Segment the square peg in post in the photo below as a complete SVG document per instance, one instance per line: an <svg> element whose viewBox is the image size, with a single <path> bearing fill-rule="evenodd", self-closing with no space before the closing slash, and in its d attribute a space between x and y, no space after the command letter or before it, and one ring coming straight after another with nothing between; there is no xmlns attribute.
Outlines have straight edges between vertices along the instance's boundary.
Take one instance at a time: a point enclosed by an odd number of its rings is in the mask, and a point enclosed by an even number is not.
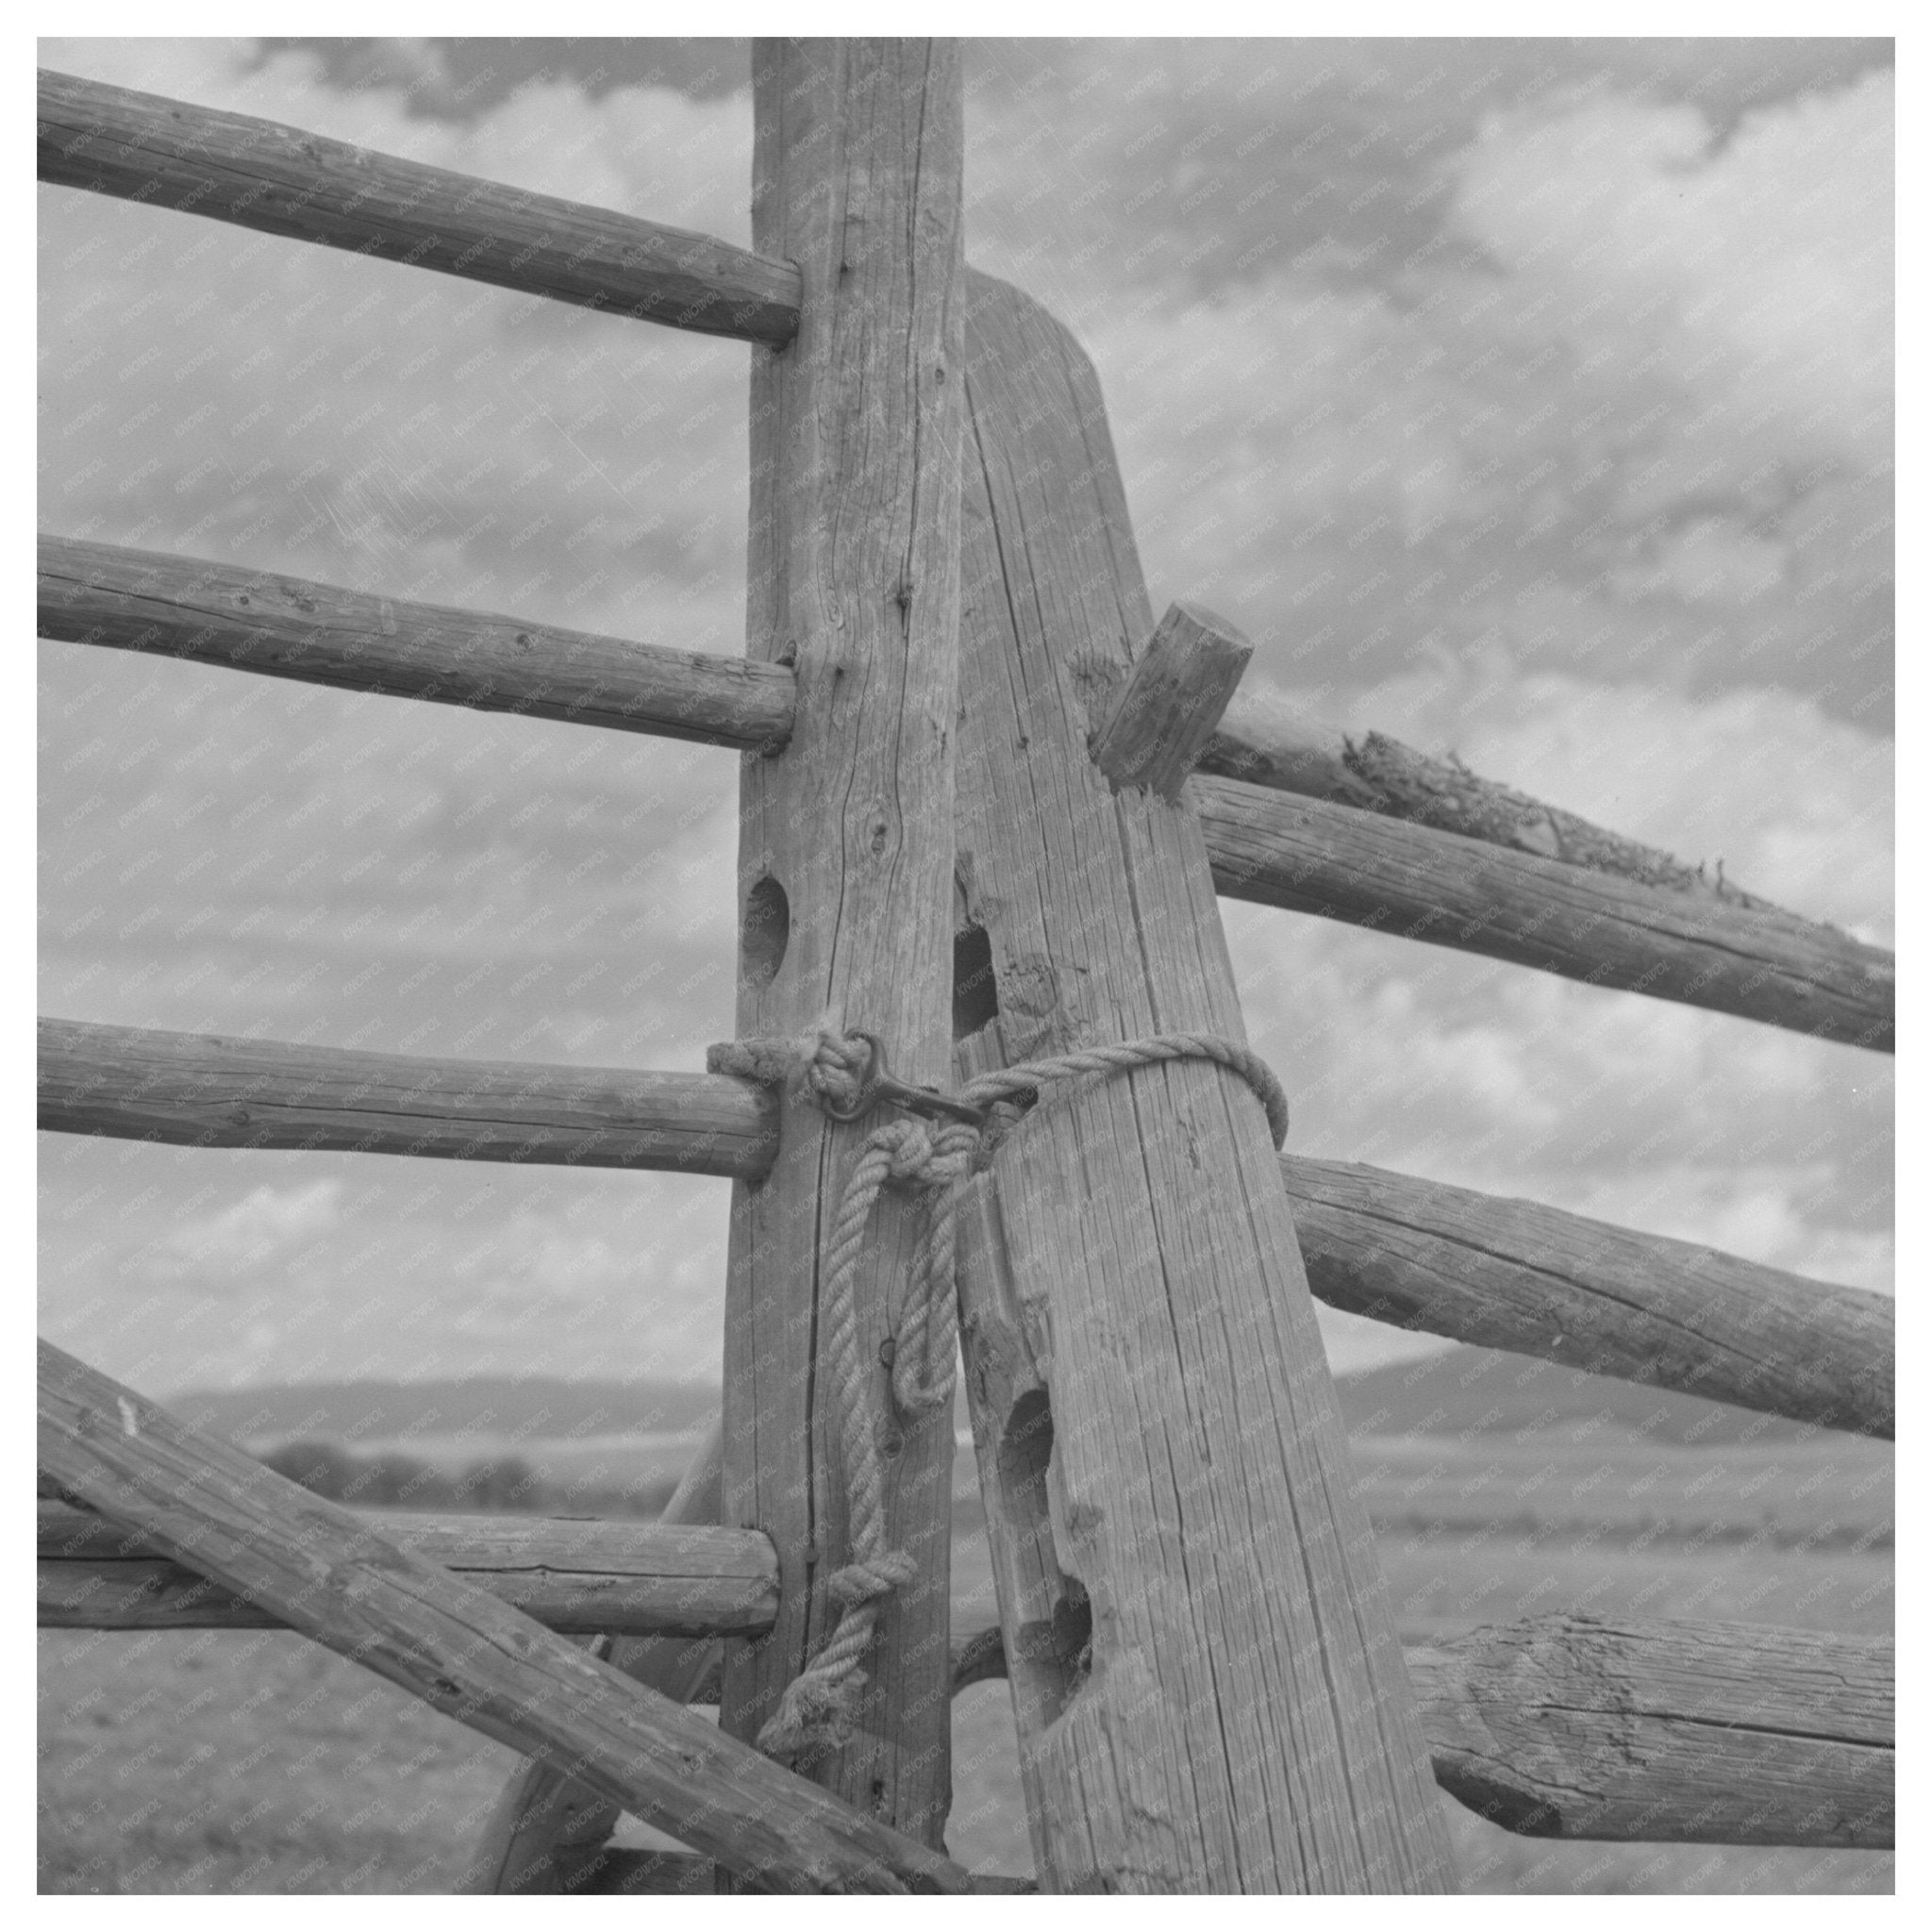
<svg viewBox="0 0 1932 1932"><path fill-rule="evenodd" d="M1091 741L1092 760L1115 789L1151 789L1169 803L1176 801L1183 782L1214 732L1252 655L1252 645L1231 623L1196 604L1174 603L1121 686L1109 718Z"/></svg>

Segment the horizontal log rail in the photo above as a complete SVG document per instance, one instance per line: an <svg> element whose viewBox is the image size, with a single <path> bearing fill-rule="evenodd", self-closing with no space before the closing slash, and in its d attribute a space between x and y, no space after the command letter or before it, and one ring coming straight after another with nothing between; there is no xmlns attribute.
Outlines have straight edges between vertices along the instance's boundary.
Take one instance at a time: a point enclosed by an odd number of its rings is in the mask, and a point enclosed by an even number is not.
<svg viewBox="0 0 1932 1932"><path fill-rule="evenodd" d="M1614 988L1637 991L1889 1052L1893 1041L1893 956L1742 896L1648 883L1324 800L1282 797L1241 781L1191 779L1221 893L1367 925ZM795 680L785 667L546 626L509 617L376 596L299 578L107 544L42 537L38 556L39 630L42 637L179 658L359 691L404 696L764 752L780 748L791 732Z"/></svg>
<svg viewBox="0 0 1932 1932"><path fill-rule="evenodd" d="M1517 963L1574 979L1754 1019L1812 1036L1890 1053L1894 1042L1894 960L1891 953L1782 914L1650 885L1319 799L1283 793L1225 777L1195 776L1186 790L1198 810L1219 893Z"/></svg>
<svg viewBox="0 0 1932 1932"><path fill-rule="evenodd" d="M1534 1203L1482 1194L1365 1166L1282 1157L1312 1291L1330 1305L1374 1319L1852 1432L1890 1437L1894 1414L1893 1305L1889 1297L1813 1280L1690 1243L1634 1232ZM340 1150L761 1177L772 1159L777 1107L769 1091L728 1076L450 1060L251 1041L44 1019L40 1024L40 1125L44 1129L193 1145Z"/></svg>
<svg viewBox="0 0 1932 1932"><path fill-rule="evenodd" d="M1516 1833L1553 1838L1890 1849L1895 1844L1894 1651L1892 1642L1789 1629L1704 1623L1637 1623L1561 1614L1478 1632L1407 1655L1440 1784L1460 1802Z"/></svg>
<svg viewBox="0 0 1932 1932"><path fill-rule="evenodd" d="M1439 1782L1461 1803L1527 1836L1888 1848L1892 1842L1892 1645L1789 1630L1687 1623L1629 1625L1586 1616L1553 1616L1407 1651ZM553 1630L754 1636L770 1625L777 1599L776 1555L758 1532L518 1517L467 1518L358 1510L357 1523L479 1587ZM122 1629L282 1627L287 1621L91 1512L43 1501L38 1514L40 1627ZM955 1646L952 1690L1006 1674L998 1627L971 1632ZM619 1855L591 1890L659 1890ZM694 1702L716 1701L715 1671L695 1687ZM1018 1882L979 1878L974 1890L1007 1890Z"/></svg>
<svg viewBox="0 0 1932 1932"><path fill-rule="evenodd" d="M37 1463L67 1494L301 1631L499 1742L562 1768L592 1790L765 1890L968 1893L972 1877L953 1861L835 1799L465 1579L375 1533L366 1520L307 1491L236 1448L192 1429L44 1341L39 1346Z"/></svg>
<svg viewBox="0 0 1932 1932"><path fill-rule="evenodd" d="M361 1152L541 1164L659 1170L753 1178L768 1168L775 1142L776 1103L759 1087L714 1075L475 1061L358 1052L42 1019L39 1031L39 1124L43 1129L210 1147Z"/></svg>
<svg viewBox="0 0 1932 1932"><path fill-rule="evenodd" d="M417 264L506 287L783 347L796 331L800 284L796 268L700 235L373 152L272 123L41 69L38 167L42 180L193 211L270 232ZM1767 913L1777 908L1660 851L1371 731L1357 741L1258 692L1238 693L1200 758L1199 770L1346 804Z"/></svg>
<svg viewBox="0 0 1932 1932"><path fill-rule="evenodd" d="M1890 1439L1895 1422L1895 1307L1891 1296L1820 1282L1700 1245L1636 1232L1538 1204L1460 1189L1365 1166L1291 1157L1281 1164L1312 1290L1319 1299L1349 1313L1831 1428Z"/></svg>
<svg viewBox="0 0 1932 1932"><path fill-rule="evenodd" d="M1512 960L1574 978L1685 1002L1887 1052L1893 1041L1891 955L1746 895L1670 858L1373 733L1357 744L1240 698L1203 758L1203 773L1235 773L1262 782L1250 788L1209 774L1194 781L1221 891ZM389 157L281 125L41 70L38 160L42 180L145 201L575 302L782 347L797 326L797 270L700 236ZM425 630L381 688L478 705L505 695L503 708L653 731L626 688L639 667L621 641L495 621L418 605L404 608ZM349 658L362 611L343 607L305 668L296 667L272 589L263 623L227 628L192 655L286 675L368 689ZM1422 838L1439 825L1523 863L1489 866ZM179 648L128 642L157 619L132 624L125 602L96 641L129 648ZM626 678L611 716L597 714L604 665L613 658ZM497 667L497 658L522 651L554 659L535 680ZM1381 838L1363 831L1337 798L1393 818ZM1302 812L1257 806L1270 785L1306 793ZM678 734L734 743L728 719ZM319 588L276 578L297 600ZM469 638L475 661L449 662ZM197 629L234 615L212 610Z"/></svg>
<svg viewBox="0 0 1932 1932"><path fill-rule="evenodd" d="M777 664L643 643L483 612L377 596L305 579L200 559L42 535L38 543L38 629L42 638L171 657L367 693L401 696L761 752L780 749L791 730L794 675Z"/></svg>
<svg viewBox="0 0 1932 1932"><path fill-rule="evenodd" d="M1721 863L1715 877L1662 850L1602 828L1575 814L1471 772L1459 759L1432 758L1375 730L1355 738L1299 709L1279 694L1261 688L1238 691L1194 765L1196 771L1349 806L1645 884L1783 917L1803 927L1832 932L1744 891L1724 877Z"/></svg>
<svg viewBox="0 0 1932 1932"><path fill-rule="evenodd" d="M701 234L397 158L289 126L42 69L39 75L38 171L41 181L121 197L619 314L781 349L797 330L801 283L796 268Z"/></svg>
<svg viewBox="0 0 1932 1932"><path fill-rule="evenodd" d="M1765 1626L1690 1622L1639 1623L1561 1612L1404 1650L1438 1784L1470 1809L1519 1835L1575 1840L1892 1849L1895 1838L1895 1676L1893 1642ZM954 1688L1007 1674L998 1627L974 1633L956 1647Z"/></svg>
<svg viewBox="0 0 1932 1932"><path fill-rule="evenodd" d="M777 1556L768 1538L757 1530L600 1520L558 1520L531 1515L458 1515L370 1510L354 1512L369 1528L408 1551L475 1582L550 1629L568 1634L656 1634L694 1638L761 1635L775 1619L778 1601ZM37 1619L41 1627L126 1629L278 1627L282 1622L261 1601L248 1602L91 1512L45 1500L39 1505Z"/></svg>

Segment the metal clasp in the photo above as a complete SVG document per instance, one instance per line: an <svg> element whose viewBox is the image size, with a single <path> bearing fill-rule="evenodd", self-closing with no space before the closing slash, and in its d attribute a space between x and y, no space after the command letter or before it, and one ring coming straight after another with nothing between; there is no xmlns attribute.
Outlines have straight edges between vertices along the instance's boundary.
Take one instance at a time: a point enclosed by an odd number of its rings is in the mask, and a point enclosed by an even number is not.
<svg viewBox="0 0 1932 1932"><path fill-rule="evenodd" d="M985 1124L985 1110L924 1086L914 1086L895 1078L890 1072L884 1042L875 1033L851 1028L849 1036L865 1043L868 1055L851 1105L841 1108L822 1097L820 1105L830 1118L842 1122L855 1121L879 1104L891 1104L927 1116L956 1119L981 1128Z"/></svg>

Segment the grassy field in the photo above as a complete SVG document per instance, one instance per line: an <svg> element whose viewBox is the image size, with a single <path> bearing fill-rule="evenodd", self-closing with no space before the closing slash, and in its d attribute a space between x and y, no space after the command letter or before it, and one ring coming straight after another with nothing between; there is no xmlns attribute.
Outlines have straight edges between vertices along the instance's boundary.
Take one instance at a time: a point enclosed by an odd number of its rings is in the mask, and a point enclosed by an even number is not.
<svg viewBox="0 0 1932 1932"><path fill-rule="evenodd" d="M40 1890L53 1893L439 1892L452 1889L513 1756L291 1633L40 1634ZM1357 1466L1404 1640L1418 1641L1549 1609L1739 1620L1863 1634L1890 1633L1892 1620L1891 1449L1835 1437L1685 1448L1607 1429L1586 1435L1524 1431L1471 1441L1415 1437L1357 1440ZM1890 1892L1890 1855L1690 1846L1566 1844L1513 1838L1442 1800L1465 1889L1488 1892ZM957 1701L951 1850L974 1870L1031 1871L1011 1715L1003 1683L973 1688ZM992 1596L968 1458L962 1466L954 1581L958 1627L992 1621ZM626 1824L626 1842L658 1843L644 1827Z"/></svg>

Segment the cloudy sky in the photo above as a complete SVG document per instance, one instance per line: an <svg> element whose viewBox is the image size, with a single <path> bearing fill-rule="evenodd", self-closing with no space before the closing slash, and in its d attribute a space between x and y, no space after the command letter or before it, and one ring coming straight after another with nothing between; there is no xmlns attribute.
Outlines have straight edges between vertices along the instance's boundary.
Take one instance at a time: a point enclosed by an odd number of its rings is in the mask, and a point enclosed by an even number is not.
<svg viewBox="0 0 1932 1932"><path fill-rule="evenodd" d="M1888 945L1892 941L1892 68L1883 42L975 42L968 54L968 257L1044 300L1078 332L1101 372L1154 606L1197 596L1257 640L1252 673L1346 727L1378 725ZM40 644L41 1010L69 1018L433 1055L694 1069L731 1027L736 760L723 752ZM75 192L40 189L40 528L719 652L742 650L748 349ZM42 1331L145 1390L402 1373L715 1374L720 1352L725 1183L356 1157L196 1152L42 1137ZM1253 1039L1291 1090L1298 1149L1531 1197L1850 1284L1891 1289L1890 1059L1252 907L1224 908ZM748 242L749 53L742 42L359 42L42 41L42 63ZM1388 1353L1383 1332L1324 1315L1338 1367Z"/></svg>

